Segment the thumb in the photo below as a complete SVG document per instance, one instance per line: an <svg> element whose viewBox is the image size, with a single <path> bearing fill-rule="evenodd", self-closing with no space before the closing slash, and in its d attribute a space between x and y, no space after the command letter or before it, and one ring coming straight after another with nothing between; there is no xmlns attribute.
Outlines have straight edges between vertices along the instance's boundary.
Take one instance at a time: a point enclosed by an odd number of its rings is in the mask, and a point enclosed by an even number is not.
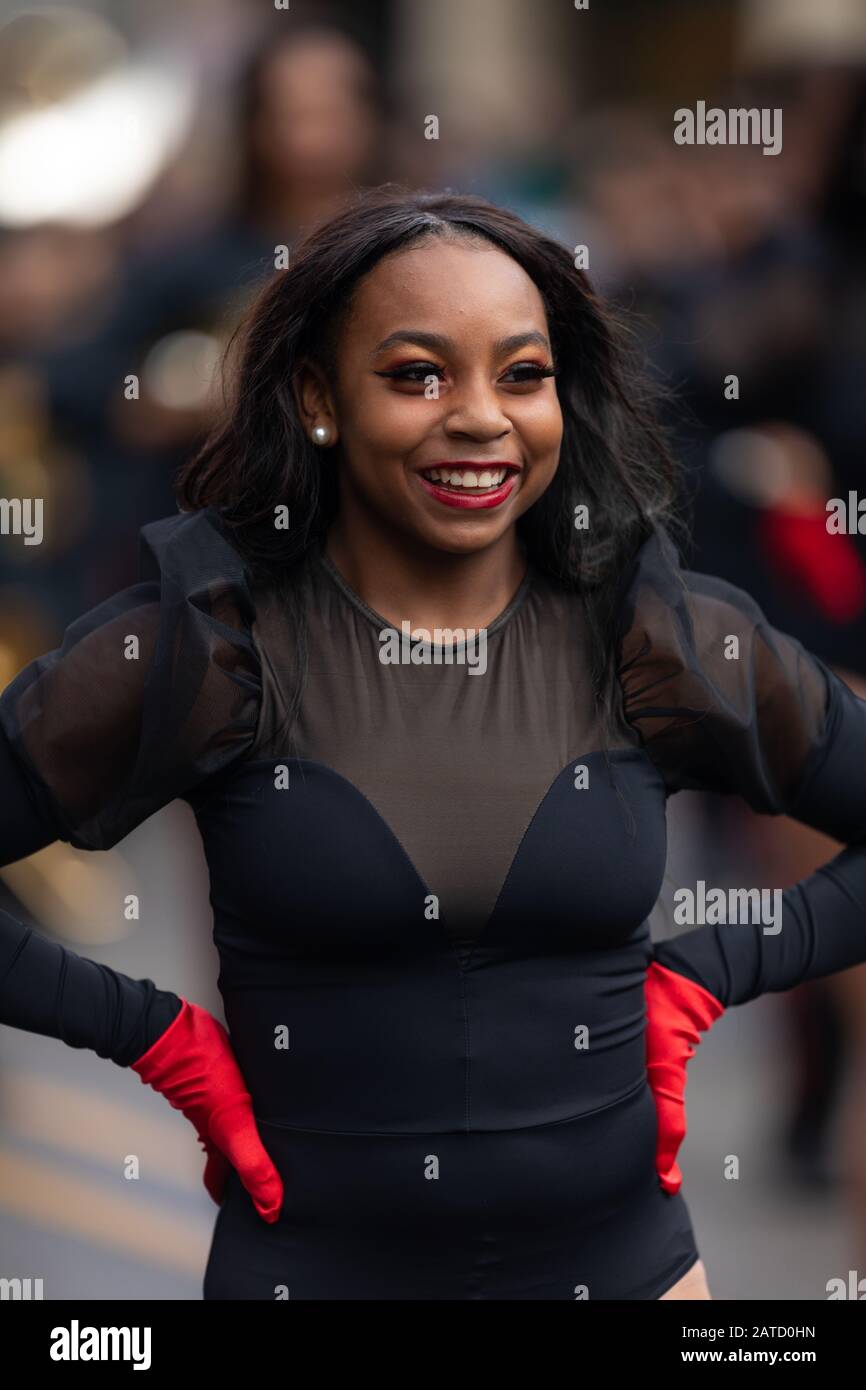
<svg viewBox="0 0 866 1390"><path fill-rule="evenodd" d="M250 1098L246 1095L229 1100L209 1117L208 1130L210 1140L234 1168L260 1216L269 1223L277 1222L282 1206L284 1190L282 1180L262 1142L253 1116Z"/></svg>
<svg viewBox="0 0 866 1390"><path fill-rule="evenodd" d="M658 1175L660 1184L663 1190L668 1193L674 1194L680 1189L682 1182L682 1174L676 1161L673 1161L665 1171L660 1171Z"/></svg>
<svg viewBox="0 0 866 1390"><path fill-rule="evenodd" d="M206 1142L204 1146L207 1157L203 1179L206 1189L214 1202L219 1206L222 1202L229 1165L224 1155L210 1142Z"/></svg>
<svg viewBox="0 0 866 1390"><path fill-rule="evenodd" d="M655 1095L657 1118L656 1166L660 1183L665 1191L676 1192L679 1188L683 1179L675 1159L685 1137L686 1129L685 1107L681 1102L673 1101L662 1093Z"/></svg>

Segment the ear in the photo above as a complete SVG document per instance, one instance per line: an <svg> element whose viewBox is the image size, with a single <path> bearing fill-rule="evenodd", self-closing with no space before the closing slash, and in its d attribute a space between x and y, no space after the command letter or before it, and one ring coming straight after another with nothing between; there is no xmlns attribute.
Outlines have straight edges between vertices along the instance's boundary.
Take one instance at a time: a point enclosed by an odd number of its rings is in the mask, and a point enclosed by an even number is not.
<svg viewBox="0 0 866 1390"><path fill-rule="evenodd" d="M338 429L333 394L324 372L318 364L307 359L300 359L292 378L292 388L303 428L309 436L315 426L325 424L330 427L332 440L336 440Z"/></svg>

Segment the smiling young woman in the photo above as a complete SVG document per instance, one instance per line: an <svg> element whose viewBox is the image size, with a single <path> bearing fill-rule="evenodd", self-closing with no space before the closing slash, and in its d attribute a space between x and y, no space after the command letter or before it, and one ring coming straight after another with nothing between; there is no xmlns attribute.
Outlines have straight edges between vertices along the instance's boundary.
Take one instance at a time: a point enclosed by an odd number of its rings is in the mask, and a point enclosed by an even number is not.
<svg viewBox="0 0 866 1390"><path fill-rule="evenodd" d="M622 1299L709 1298L675 1159L684 1133L685 1066L701 1033L729 1006L866 960L866 705L794 640L772 629L749 596L718 579L681 569L672 536L675 471L630 372L622 337L565 249L508 212L474 197L383 189L365 195L309 237L251 310L227 418L178 481L183 512L143 528L146 578L72 625L61 648L27 667L0 697L6 861L60 836L81 848L107 848L176 795L192 804L206 850L228 1033L199 1006L81 959L5 917L0 938L0 1018L128 1065L192 1120L209 1156L204 1180L220 1207L205 1282L206 1299ZM791 814L851 844L828 867L784 894L782 932L704 927L654 946L647 926L665 871L665 799L684 786L740 794L759 811ZM484 630L487 665L473 676L459 660L380 661L382 630ZM138 634L143 661L124 660L129 633Z"/></svg>

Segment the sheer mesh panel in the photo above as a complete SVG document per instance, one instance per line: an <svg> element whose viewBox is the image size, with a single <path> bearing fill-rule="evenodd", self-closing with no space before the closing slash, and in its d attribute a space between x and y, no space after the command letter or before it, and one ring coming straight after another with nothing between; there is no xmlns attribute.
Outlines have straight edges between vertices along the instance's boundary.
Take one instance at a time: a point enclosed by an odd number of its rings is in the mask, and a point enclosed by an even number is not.
<svg viewBox="0 0 866 1390"><path fill-rule="evenodd" d="M584 614L581 598L554 590L537 571L530 570L510 604L487 629L486 672L470 675L467 665L384 665L379 659L381 632L393 623L372 611L349 587L326 557L316 556L310 564L304 606L307 634L308 669L294 750L297 756L326 764L363 792L391 829L432 894L438 895L447 929L459 936L476 937L491 913L522 838L546 792L565 768L601 751L602 739L592 697ZM287 714L297 673L283 607L264 598L258 603L257 632L261 647L270 654L264 682L262 734L256 756L285 758L290 748L279 728ZM610 775L602 763L596 775Z"/></svg>
<svg viewBox="0 0 866 1390"><path fill-rule="evenodd" d="M623 607L619 671L626 717L640 734L647 752L662 772L670 792L685 788L740 793L756 811L782 812L790 808L824 751L829 672L794 639L775 630L749 595L718 578L680 569L673 543L659 531L643 543Z"/></svg>
<svg viewBox="0 0 866 1390"><path fill-rule="evenodd" d="M154 575L115 595L69 625L60 647L30 663L0 694L0 723L49 820L64 828L64 837L78 848L107 849L162 806L242 755L254 741L261 698L260 664L251 633L253 611L242 561L220 532L210 512L167 517L142 529L144 566ZM129 660L132 636L138 639L138 657Z"/></svg>

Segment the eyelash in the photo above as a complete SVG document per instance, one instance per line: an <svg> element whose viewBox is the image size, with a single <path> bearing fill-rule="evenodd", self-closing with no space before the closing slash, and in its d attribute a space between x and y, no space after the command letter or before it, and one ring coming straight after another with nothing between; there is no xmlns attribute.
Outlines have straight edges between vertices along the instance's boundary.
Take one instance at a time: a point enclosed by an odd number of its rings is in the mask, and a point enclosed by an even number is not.
<svg viewBox="0 0 866 1390"><path fill-rule="evenodd" d="M424 384L424 378L433 374L443 375L443 370L431 363L409 364L393 369L376 372L379 377L407 381L413 384ZM533 373L518 380L505 383L511 385L525 384L556 376L556 369L550 364L544 366L534 363L518 363L509 368L509 372L521 371ZM411 373L421 373L422 377L413 377Z"/></svg>

